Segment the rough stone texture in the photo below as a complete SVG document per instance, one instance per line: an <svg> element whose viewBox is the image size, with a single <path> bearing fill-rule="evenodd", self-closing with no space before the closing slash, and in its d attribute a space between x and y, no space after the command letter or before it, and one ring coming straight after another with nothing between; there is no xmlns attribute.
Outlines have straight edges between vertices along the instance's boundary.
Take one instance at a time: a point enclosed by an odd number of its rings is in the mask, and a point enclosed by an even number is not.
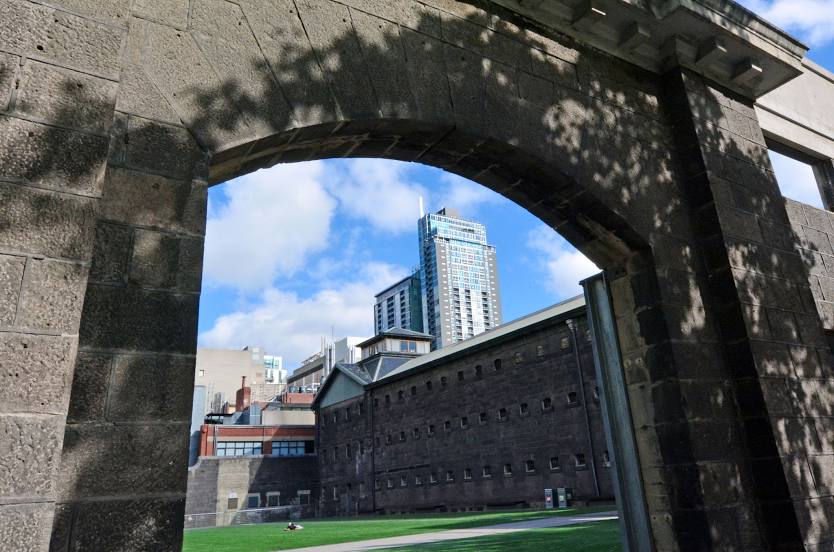
<svg viewBox="0 0 834 552"><path fill-rule="evenodd" d="M68 550L75 552L94 550L120 550L140 552L155 552L180 548L183 536L182 525L184 510L184 499L167 499L161 498L85 503L79 503L73 507L76 511L75 524Z"/></svg>
<svg viewBox="0 0 834 552"><path fill-rule="evenodd" d="M20 79L21 83L16 102L16 112L44 121L58 124L66 127L104 133L108 130L112 121L117 89L117 84L113 82L72 71L64 70L45 64L32 61L24 65Z"/></svg>
<svg viewBox="0 0 834 552"><path fill-rule="evenodd" d="M611 275L623 356L656 545L660 549L754 549L828 542L834 533L829 496L814 496L795 459L804 457L811 474L826 468L834 434L825 404L832 357L819 320L834 328L834 285L828 278L834 251L825 214L792 206L789 217L771 174L763 137L750 101L675 70L664 77L638 69L561 35L544 36L523 20L508 21L485 8L453 1L197 0L188 3L194 28L181 29L185 2L131 3L146 18L124 23L125 0L67 0L54 4L0 0L2 66L31 72L11 94L7 68L0 71L0 104L51 124L0 116L0 246L3 255L29 255L25 279L31 284L83 284L83 274L57 268L64 261L94 261L94 280L84 289L61 294L25 285L14 323L75 335L81 296L85 296L78 350L100 354L193 355L195 345L199 252L205 205L204 184L209 177L207 152L215 152L211 176L214 182L277 163L348 155L418 160L475 180L517 202L576 245ZM72 515L73 549L177 549L179 523L162 524L152 511L135 532L109 518L113 501L155 481L112 466L129 460L119 450L130 446L135 458L157 455L156 425L148 420L114 427L93 421L67 429L65 481L87 494ZM92 87L88 117L55 90L58 71ZM13 476L22 488L47 489L53 460L27 457L27 469ZM187 456L184 436L163 445L169 461ZM104 128L112 121L109 139L64 127ZM126 174L127 169L166 177L160 181ZM157 512L158 500L135 505ZM119 81L113 118L111 87ZM91 388L80 379L78 399ZM142 435L125 446L122 434ZM142 519L140 515L118 511L120 518ZM0 463L17 457L2 450ZM105 196L99 218L96 197ZM90 367L92 381L104 374ZM730 498L716 489L733 488Z"/></svg>
<svg viewBox="0 0 834 552"><path fill-rule="evenodd" d="M145 226L176 232L202 235L205 227L207 186L203 183L171 179L155 175L125 169L111 168L107 172L102 202L102 218L131 224Z"/></svg>
<svg viewBox="0 0 834 552"><path fill-rule="evenodd" d="M89 259L91 252L92 229L95 223L95 204L91 199L68 195L56 194L41 190L0 183L0 216L6 223L0 230L0 243L7 250L80 260Z"/></svg>
<svg viewBox="0 0 834 552"><path fill-rule="evenodd" d="M132 10L133 14L142 17L151 19L161 23L179 28L185 28L188 20L189 4L189 0L166 0L162 1L148 0L138 0L133 3Z"/></svg>
<svg viewBox="0 0 834 552"><path fill-rule="evenodd" d="M106 160L107 138L72 131L7 117L0 115L0 176L16 180L27 180L33 183L76 194L89 195L99 195L101 175ZM55 144L63 144L73 155L65 156L52 153L51 147ZM65 118L70 124L71 113ZM61 123L63 118L55 121Z"/></svg>
<svg viewBox="0 0 834 552"><path fill-rule="evenodd" d="M4 111L8 108L11 98L20 59L19 57L4 53L0 53L0 111Z"/></svg>
<svg viewBox="0 0 834 552"><path fill-rule="evenodd" d="M30 259L27 264L21 295L16 324L23 327L53 332L73 333L78 326L80 318L80 310L83 300L88 271L86 267L77 264L34 259Z"/></svg>
<svg viewBox="0 0 834 552"><path fill-rule="evenodd" d="M189 422L191 414L189 403L193 393L194 379L194 357L168 357L162 356L116 355L113 360L113 372L110 388L109 405L106 416L109 421L116 422L130 421L134 422L146 421Z"/></svg>
<svg viewBox="0 0 834 552"><path fill-rule="evenodd" d="M198 296L134 289L121 289L92 283L88 288L84 305L80 330L80 343L85 347L133 351L175 352L193 354L196 346L196 328Z"/></svg>
<svg viewBox="0 0 834 552"><path fill-rule="evenodd" d="M79 353L75 366L72 383L71 398L67 418L68 423L103 420L106 406L111 370L111 356L106 354L84 353Z"/></svg>
<svg viewBox="0 0 834 552"><path fill-rule="evenodd" d="M0 326L8 326L13 324L18 303L20 287L22 281L24 268L26 259L24 257L0 255Z"/></svg>
<svg viewBox="0 0 834 552"><path fill-rule="evenodd" d="M49 545L49 534L53 516L51 504L42 503L40 504L22 504L0 505L0 550L12 552L39 552L47 549Z"/></svg>
<svg viewBox="0 0 834 552"><path fill-rule="evenodd" d="M75 340L67 337L35 335L1 332L0 337L0 412L26 412L49 413L63 415L69 398L70 382L75 355Z"/></svg>
<svg viewBox="0 0 834 552"><path fill-rule="evenodd" d="M63 425L62 418L55 416L19 416L12 414L0 414L0 496L25 497L49 497L53 490L53 473L59 458Z"/></svg>
<svg viewBox="0 0 834 552"><path fill-rule="evenodd" d="M101 496L118 488L122 494L164 494L185 493L187 455L180 454L188 441L188 424L135 425L87 424L68 425L65 432L58 487L58 494L65 499Z"/></svg>
<svg viewBox="0 0 834 552"><path fill-rule="evenodd" d="M0 11L5 14L0 23L0 48L20 54L52 61L62 66L98 74L113 79L118 78L119 64L118 58L122 36L121 32L113 28L79 16L29 2L4 0L0 4Z"/></svg>

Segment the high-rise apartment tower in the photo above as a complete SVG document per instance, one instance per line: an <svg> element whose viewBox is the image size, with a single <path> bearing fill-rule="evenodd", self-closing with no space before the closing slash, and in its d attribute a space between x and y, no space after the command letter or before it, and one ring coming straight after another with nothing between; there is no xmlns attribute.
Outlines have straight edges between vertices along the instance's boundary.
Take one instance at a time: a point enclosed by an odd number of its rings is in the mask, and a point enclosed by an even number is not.
<svg viewBox="0 0 834 552"><path fill-rule="evenodd" d="M415 272L375 296L374 319L375 335L390 329L399 328L423 332L423 321L420 276L419 270Z"/></svg>
<svg viewBox="0 0 834 552"><path fill-rule="evenodd" d="M456 210L445 208L435 213L426 214L419 221L420 275L422 289L423 311L423 331L435 337L433 348L439 348L479 334L501 324L501 306L497 272L495 248L487 244L486 230L483 224L462 219Z"/></svg>

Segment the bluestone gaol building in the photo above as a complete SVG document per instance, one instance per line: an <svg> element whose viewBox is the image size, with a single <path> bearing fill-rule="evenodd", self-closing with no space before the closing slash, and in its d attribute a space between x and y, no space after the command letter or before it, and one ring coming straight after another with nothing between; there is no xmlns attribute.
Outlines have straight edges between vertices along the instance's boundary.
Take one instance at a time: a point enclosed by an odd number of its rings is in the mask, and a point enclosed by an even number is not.
<svg viewBox="0 0 834 552"><path fill-rule="evenodd" d="M433 336L395 328L361 343L362 359L354 364L338 363L315 399L320 477L320 515L340 515L379 511L394 512L543 506L545 489L570 488L576 500L613 500L609 455L606 445L583 298L574 298L471 338L428 353Z"/></svg>

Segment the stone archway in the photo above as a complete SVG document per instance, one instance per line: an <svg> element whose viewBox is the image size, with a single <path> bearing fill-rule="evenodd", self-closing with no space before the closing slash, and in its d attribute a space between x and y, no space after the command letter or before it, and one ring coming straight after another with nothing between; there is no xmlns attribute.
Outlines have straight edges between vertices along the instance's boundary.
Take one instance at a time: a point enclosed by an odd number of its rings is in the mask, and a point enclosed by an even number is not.
<svg viewBox="0 0 834 552"><path fill-rule="evenodd" d="M797 545L827 530L802 501L808 493L783 457L811 448L810 420L778 420L779 400L764 377L788 363L769 345L781 339L761 329L766 305L781 304L798 328L795 347L804 347L806 383L822 371L819 355L828 352L817 315L798 282L806 272L801 258L767 232L788 224L751 102L759 82L748 87L725 77L733 93L690 69L683 46L653 72L598 51L596 39L581 29L596 15L577 9L571 37L488 2L357 0L204 0L128 5L117 1L87 9L82 1L61 9L21 0L2 1L9 14L0 25L0 100L8 104L0 125L0 253L0 325L4 408L0 423L13 460L0 473L0 534L23 550L51 550L177 549L181 538L191 394L207 185L280 162L343 156L385 157L426 163L463 175L502 193L550 224L609 273L654 541L658 550L755 549ZM799 274L793 284L768 276L773 272ZM767 58L777 73L787 62Z"/></svg>

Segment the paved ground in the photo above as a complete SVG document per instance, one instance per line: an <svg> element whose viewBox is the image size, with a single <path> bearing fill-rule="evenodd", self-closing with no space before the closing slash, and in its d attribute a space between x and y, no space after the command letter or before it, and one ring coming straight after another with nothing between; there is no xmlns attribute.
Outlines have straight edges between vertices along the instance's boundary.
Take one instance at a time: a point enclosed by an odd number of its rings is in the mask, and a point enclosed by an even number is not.
<svg viewBox="0 0 834 552"><path fill-rule="evenodd" d="M598 521L617 519L618 515L617 511L608 511L570 517L550 517L542 519L462 529L386 538L293 549L283 552L355 552L377 550L401 546L406 546L444 541L504 534L533 529L556 527Z"/></svg>

